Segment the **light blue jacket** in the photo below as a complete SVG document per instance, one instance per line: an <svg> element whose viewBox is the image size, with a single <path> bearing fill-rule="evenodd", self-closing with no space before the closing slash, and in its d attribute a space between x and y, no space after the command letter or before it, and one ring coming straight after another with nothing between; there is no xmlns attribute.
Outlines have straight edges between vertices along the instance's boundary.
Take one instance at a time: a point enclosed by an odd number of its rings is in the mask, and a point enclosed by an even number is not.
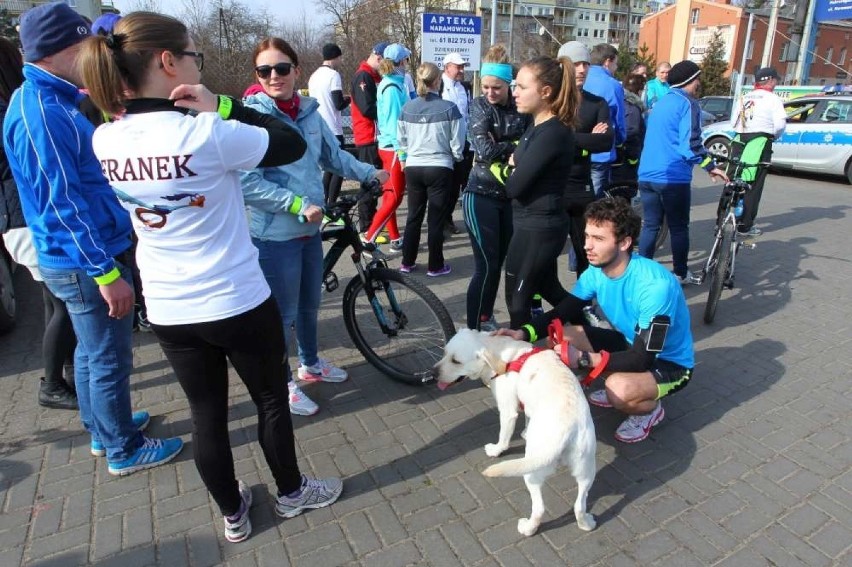
<svg viewBox="0 0 852 567"><path fill-rule="evenodd" d="M395 151L399 149L397 139L398 121L402 113L402 108L409 100L403 76L394 73L383 78L377 88L377 111L379 132L378 137L378 147L382 149L391 149ZM403 154L399 158L404 161L407 157Z"/></svg>
<svg viewBox="0 0 852 567"><path fill-rule="evenodd" d="M288 165L242 171L240 177L245 202L249 212L251 236L262 240L283 241L317 234L320 224L299 222L299 213L309 205L324 206L324 196L322 178L324 169L344 177L364 182L372 179L376 172L373 166L361 162L341 148L338 140L325 123L318 111L318 101L309 97L301 97L299 111L295 123L275 105L274 100L264 93L248 96L244 101L245 105L261 112L272 115L296 129L306 141L307 149L302 158Z"/></svg>
<svg viewBox="0 0 852 567"><path fill-rule="evenodd" d="M609 152L594 153L591 157L592 163L613 163L616 159L615 147L623 144L626 140L625 96L623 86L605 69L599 65L592 65L589 70L583 89L606 100L610 110L610 120L614 135L613 145Z"/></svg>

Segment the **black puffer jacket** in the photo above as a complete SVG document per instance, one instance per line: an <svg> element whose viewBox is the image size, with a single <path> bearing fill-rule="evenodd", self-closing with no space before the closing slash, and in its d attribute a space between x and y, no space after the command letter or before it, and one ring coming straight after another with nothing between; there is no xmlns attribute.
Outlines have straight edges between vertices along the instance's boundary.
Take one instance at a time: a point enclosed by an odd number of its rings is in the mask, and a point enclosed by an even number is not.
<svg viewBox="0 0 852 567"><path fill-rule="evenodd" d="M0 234L4 233L13 228L20 228L26 226L25 220L22 211L17 187L11 171L1 137L0 138ZM6 115L7 104L0 99L0 132L2 132L2 125Z"/></svg>
<svg viewBox="0 0 852 567"><path fill-rule="evenodd" d="M470 107L469 136L474 154L474 162L465 191L503 200L507 200L504 183L500 182L489 169L493 163L505 164L516 148L516 143L521 137L531 122L531 117L519 113L511 96L506 106L496 106L488 103L483 95L473 101Z"/></svg>

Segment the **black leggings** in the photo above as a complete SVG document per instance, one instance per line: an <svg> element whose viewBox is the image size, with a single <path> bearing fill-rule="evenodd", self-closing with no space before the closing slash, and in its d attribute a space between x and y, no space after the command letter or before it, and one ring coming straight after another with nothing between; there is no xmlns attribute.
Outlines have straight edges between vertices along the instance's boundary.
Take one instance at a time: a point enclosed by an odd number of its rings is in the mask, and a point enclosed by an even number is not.
<svg viewBox="0 0 852 567"><path fill-rule="evenodd" d="M594 196L590 191L588 196L570 196L566 209L569 219L569 235L576 259L576 273L578 278L588 267L589 263L584 249L585 237L585 224L584 213L587 205L594 200Z"/></svg>
<svg viewBox="0 0 852 567"><path fill-rule="evenodd" d="M478 329L483 317L488 318L493 315L494 306L504 262L513 231L511 202L465 191L462 198L464 220L470 237L475 264L475 270L468 287L466 296L467 324L469 329Z"/></svg>
<svg viewBox="0 0 852 567"><path fill-rule="evenodd" d="M49 384L58 384L68 379L70 386L74 387L73 381L73 371L67 372L63 378L63 370L65 366L73 369L74 354L77 343L71 320L64 302L53 295L45 285L41 282L45 320L45 327L43 337L43 356L45 375L45 382Z"/></svg>
<svg viewBox="0 0 852 567"><path fill-rule="evenodd" d="M428 271L439 271L444 265L443 246L444 240L443 227L450 215L455 202L451 200L453 169L435 166L410 166L405 168L406 190L408 201L408 215L403 238L403 246L402 263L410 266L415 264L419 248L423 218L427 212Z"/></svg>
<svg viewBox="0 0 852 567"><path fill-rule="evenodd" d="M341 190L343 179L344 178L339 175L325 170L323 177L323 183L325 203L327 205L334 202L338 199ZM336 137L342 150L344 144L344 135L337 135Z"/></svg>
<svg viewBox="0 0 852 567"><path fill-rule="evenodd" d="M301 477L296 459L294 435L289 409L287 387L284 379L284 338L280 315L272 296L252 310L224 320L203 323L167 326L151 324L189 402L193 425L194 458L200 476L224 515L236 514L241 504L228 431L228 360L232 364L248 390L258 412L258 439L277 486L279 494L291 493L300 487Z"/></svg>
<svg viewBox="0 0 852 567"><path fill-rule="evenodd" d="M530 309L533 294L538 293L553 307L569 294L559 282L557 270L557 259L563 249L567 235L567 227L536 230L515 226L506 257L505 282L506 303L510 316L510 328L517 329L531 320Z"/></svg>

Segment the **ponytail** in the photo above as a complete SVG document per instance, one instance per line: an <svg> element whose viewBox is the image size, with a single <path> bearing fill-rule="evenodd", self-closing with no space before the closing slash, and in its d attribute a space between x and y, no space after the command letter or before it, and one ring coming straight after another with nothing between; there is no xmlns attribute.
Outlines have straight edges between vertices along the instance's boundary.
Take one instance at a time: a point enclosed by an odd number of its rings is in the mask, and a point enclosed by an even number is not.
<svg viewBox="0 0 852 567"><path fill-rule="evenodd" d="M558 119L565 125L573 128L576 125L577 115L580 103L580 90L576 87L574 63L569 57L560 57L558 61L562 69L561 85L552 103L551 109Z"/></svg>
<svg viewBox="0 0 852 567"><path fill-rule="evenodd" d="M435 64L427 62L428 63L422 63L417 70L417 93L420 98L425 98L431 88L441 77L441 72Z"/></svg>
<svg viewBox="0 0 852 567"><path fill-rule="evenodd" d="M93 35L86 40L80 54L79 67L90 98L99 109L111 115L119 114L123 109L125 103L124 90L124 80L113 50L107 43L109 37L101 35Z"/></svg>

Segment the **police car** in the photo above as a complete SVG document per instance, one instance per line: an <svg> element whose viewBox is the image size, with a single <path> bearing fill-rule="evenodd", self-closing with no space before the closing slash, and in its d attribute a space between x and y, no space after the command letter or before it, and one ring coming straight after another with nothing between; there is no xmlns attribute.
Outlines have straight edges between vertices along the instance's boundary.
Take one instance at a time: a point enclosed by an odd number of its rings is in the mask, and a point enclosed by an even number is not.
<svg viewBox="0 0 852 567"><path fill-rule="evenodd" d="M828 93L798 97L784 103L787 114L787 126L783 135L773 142L772 168L782 170L792 170L845 176L852 184L852 92L837 94ZM702 130L702 142L711 153L727 156L730 150L730 143L735 134L731 121L714 123Z"/></svg>

